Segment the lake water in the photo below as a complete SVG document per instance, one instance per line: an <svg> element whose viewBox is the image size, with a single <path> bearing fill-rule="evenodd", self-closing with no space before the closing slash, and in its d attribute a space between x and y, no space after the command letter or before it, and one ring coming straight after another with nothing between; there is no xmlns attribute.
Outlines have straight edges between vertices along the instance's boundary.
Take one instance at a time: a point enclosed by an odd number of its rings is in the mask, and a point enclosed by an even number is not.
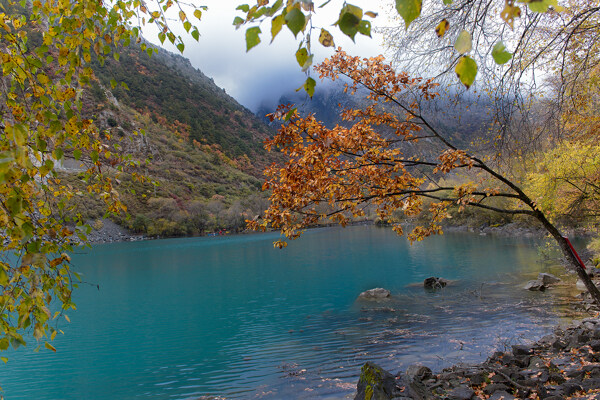
<svg viewBox="0 0 600 400"><path fill-rule="evenodd" d="M66 332L53 342L58 352L43 350L35 354L32 346L9 352L9 363L0 365L0 382L6 399L187 399L210 395L232 398L344 398L352 395L362 363L371 360L394 372L416 362L438 369L460 361L482 361L494 350L543 336L557 323L568 321L567 288L532 294L521 289L524 282L549 269L538 262L535 241L457 233L427 239L411 246L388 229L360 226L345 229L331 228L312 230L283 250L273 249L274 234L177 239L101 245L73 257L75 268L83 273L85 282L75 293L78 310L69 314L72 323L62 322L58 326ZM358 293L376 286L391 289L394 299L383 303L356 303ZM453 285L433 294L413 285L432 275L457 280Z"/></svg>

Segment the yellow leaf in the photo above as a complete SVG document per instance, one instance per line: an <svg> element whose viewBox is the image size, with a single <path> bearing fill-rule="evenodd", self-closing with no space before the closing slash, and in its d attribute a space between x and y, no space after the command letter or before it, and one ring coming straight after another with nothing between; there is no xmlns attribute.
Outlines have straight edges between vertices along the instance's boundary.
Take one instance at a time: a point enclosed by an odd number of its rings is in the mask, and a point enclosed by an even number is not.
<svg viewBox="0 0 600 400"><path fill-rule="evenodd" d="M447 19L443 19L436 27L435 29L436 35L440 38L444 36L449 27L449 23Z"/></svg>

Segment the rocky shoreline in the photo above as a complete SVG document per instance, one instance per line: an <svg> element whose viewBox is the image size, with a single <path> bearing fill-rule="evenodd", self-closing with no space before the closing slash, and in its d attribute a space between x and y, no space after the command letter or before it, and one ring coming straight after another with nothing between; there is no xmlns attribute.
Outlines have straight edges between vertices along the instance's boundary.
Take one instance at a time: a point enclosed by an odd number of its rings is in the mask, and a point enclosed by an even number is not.
<svg viewBox="0 0 600 400"><path fill-rule="evenodd" d="M393 375L372 363L365 364L362 368L355 400L386 399L406 400L411 399L425 400L432 399L463 400L477 399L504 400L532 398L552 400L567 399L583 399L600 398L600 319L596 316L574 322L565 329L556 329L554 333L546 336L531 345L514 345L509 352L496 352L483 363L472 365L459 364L435 374L427 367L416 365L408 367L406 371Z"/></svg>

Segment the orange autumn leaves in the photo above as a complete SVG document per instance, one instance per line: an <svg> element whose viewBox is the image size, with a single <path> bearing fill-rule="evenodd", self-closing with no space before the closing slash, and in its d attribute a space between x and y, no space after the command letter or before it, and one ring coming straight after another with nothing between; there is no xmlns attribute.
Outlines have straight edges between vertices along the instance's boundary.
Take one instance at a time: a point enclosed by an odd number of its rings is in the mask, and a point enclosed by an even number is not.
<svg viewBox="0 0 600 400"><path fill-rule="evenodd" d="M364 217L366 206L371 206L381 220L390 221L393 213L400 210L407 216L416 216L428 209L429 223L415 228L409 235L409 239L416 240L441 232L440 222L448 216L447 209L451 202L439 201L424 205L423 196L439 190L425 187L426 178L413 167L425 165L436 172L447 173L459 167L471 167L474 161L464 152L451 147L440 155L437 163L429 163L403 153L400 143L416 143L425 136L417 104L398 100L408 91L415 93L422 99L430 100L436 97L435 84L428 80L410 77L405 73L398 73L380 57L365 59L350 56L339 49L335 55L315 68L321 78L336 80L343 76L351 80L345 89L354 95L361 88L367 89L368 105L361 109L346 109L341 112L343 123L330 129L311 115L302 118L297 111L281 105L269 118L284 121L277 135L266 143L266 148L271 151L278 149L286 156L287 161L282 165L273 164L264 171L267 178L262 189L270 191L270 205L262 218L248 221L249 228L256 230L278 229L289 239L297 238L305 228L322 221L329 221L344 226L354 218ZM403 234L401 225L397 223L393 227L399 234ZM274 244L280 248L286 246L282 240ZM382 107L385 102L395 106L391 112L392 107Z"/></svg>

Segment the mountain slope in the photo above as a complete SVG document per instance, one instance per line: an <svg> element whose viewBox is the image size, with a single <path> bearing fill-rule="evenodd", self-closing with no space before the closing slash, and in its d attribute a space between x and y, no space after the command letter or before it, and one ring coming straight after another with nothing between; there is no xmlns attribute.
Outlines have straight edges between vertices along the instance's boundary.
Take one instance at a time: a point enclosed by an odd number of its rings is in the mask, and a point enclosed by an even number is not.
<svg viewBox="0 0 600 400"><path fill-rule="evenodd" d="M108 61L104 67L95 62L94 70L98 79L83 95L84 113L95 121L107 145L112 146L116 144L140 166L137 170L155 183L140 183L127 174L121 175L118 190L131 216L114 217L115 221L137 232L151 235L168 236L201 234L222 229L235 230L245 227L244 220L260 213L266 207L265 198L260 189L262 184L261 176L264 166L274 160L275 155L266 153L262 143L271 133L271 129L217 86L184 58L162 50L150 57L137 46L121 50L120 62ZM79 195L72 200L75 210L89 220L101 218L103 214L102 202L86 195ZM74 187L83 187L80 180L81 163L71 158L65 161L60 177ZM119 85L111 89L111 79L127 84L129 91Z"/></svg>

